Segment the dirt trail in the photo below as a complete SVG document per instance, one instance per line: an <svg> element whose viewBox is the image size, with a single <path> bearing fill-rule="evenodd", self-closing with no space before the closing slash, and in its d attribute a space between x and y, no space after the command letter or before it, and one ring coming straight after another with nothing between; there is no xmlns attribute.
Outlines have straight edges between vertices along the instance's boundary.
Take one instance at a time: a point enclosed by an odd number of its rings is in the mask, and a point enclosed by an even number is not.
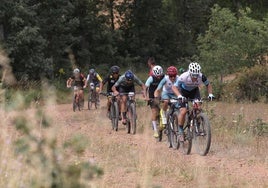
<svg viewBox="0 0 268 188"><path fill-rule="evenodd" d="M168 148L166 142L158 143L152 136L152 132L149 121L150 111L148 107L140 107L138 110L138 131L136 135L127 135L124 126L120 123L118 132L112 131L110 123L105 113L105 97L102 101L100 109L86 110L79 112L72 112L71 108L71 104L57 105L53 107L53 113L51 113L51 108L49 109L59 130L58 136L59 140L64 141L68 139L74 134L81 134L85 135L89 138L90 143L82 158L77 158L74 160L88 160L102 167L104 171L103 177L91 183L91 187L191 187L195 186L200 187L268 187L268 157L259 159L257 155L243 155L244 149L228 146L225 148L217 148L217 138L212 138L212 145L210 153L204 157L198 155L193 152L191 155L183 155L179 151ZM268 149L261 151L267 153ZM267 142L266 138L263 142Z"/></svg>

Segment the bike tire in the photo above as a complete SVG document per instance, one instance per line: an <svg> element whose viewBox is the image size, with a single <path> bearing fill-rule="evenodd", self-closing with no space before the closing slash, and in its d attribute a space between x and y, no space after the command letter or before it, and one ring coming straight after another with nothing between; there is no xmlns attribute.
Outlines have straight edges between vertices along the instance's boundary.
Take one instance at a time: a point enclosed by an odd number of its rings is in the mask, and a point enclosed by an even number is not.
<svg viewBox="0 0 268 188"><path fill-rule="evenodd" d="M76 107L76 94L73 98L73 110L75 113Z"/></svg>
<svg viewBox="0 0 268 188"><path fill-rule="evenodd" d="M183 153L183 154L188 155L191 153L192 146L192 142L193 134L189 127L186 128L186 133L184 133L184 142L179 142L179 146L181 149Z"/></svg>
<svg viewBox="0 0 268 188"><path fill-rule="evenodd" d="M178 121L177 114L175 111L172 115L172 116L169 122L169 132L170 130L169 134L170 138L169 137L170 144L173 149L177 149L179 148L178 135L177 136L178 128Z"/></svg>
<svg viewBox="0 0 268 188"><path fill-rule="evenodd" d="M196 126L195 125L194 128L194 138L196 149L199 154L199 155L203 156L207 155L207 154L209 151L211 143L211 129L210 124L208 118L204 113L200 113L197 117L196 121ZM196 131L196 127L197 126L198 131L197 129Z"/></svg>
<svg viewBox="0 0 268 188"><path fill-rule="evenodd" d="M115 131L118 131L118 127L119 115L119 109L118 104L119 103L116 102L112 103L111 108L111 116L112 126Z"/></svg>
<svg viewBox="0 0 268 188"><path fill-rule="evenodd" d="M135 103L131 103L128 112L129 110L129 117L128 115L130 123L131 134L136 134L136 118L137 120L136 116L137 118L136 114L136 110Z"/></svg>

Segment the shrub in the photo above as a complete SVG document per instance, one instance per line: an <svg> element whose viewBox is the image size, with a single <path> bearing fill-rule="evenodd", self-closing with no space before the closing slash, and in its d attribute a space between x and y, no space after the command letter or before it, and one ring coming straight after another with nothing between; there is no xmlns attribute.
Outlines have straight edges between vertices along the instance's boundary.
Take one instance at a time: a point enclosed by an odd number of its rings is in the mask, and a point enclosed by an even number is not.
<svg viewBox="0 0 268 188"><path fill-rule="evenodd" d="M228 98L233 98L237 101L244 101L246 100L254 102L268 102L268 76L267 72L268 70L268 66L264 65L257 65L251 68L244 68L237 76L237 78L224 88L224 92L225 94Z"/></svg>

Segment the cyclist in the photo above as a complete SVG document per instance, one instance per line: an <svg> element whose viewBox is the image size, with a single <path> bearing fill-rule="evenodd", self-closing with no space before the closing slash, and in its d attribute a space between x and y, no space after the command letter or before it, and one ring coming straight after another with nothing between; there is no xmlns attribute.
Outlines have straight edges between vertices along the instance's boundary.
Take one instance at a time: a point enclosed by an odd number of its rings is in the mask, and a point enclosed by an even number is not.
<svg viewBox="0 0 268 188"><path fill-rule="evenodd" d="M84 97L83 88L86 84L86 80L82 73L79 72L81 71L77 68L76 67L73 71L73 76L68 79L66 83L68 88L70 88L72 84L73 81L74 83L75 88L74 91L74 95L76 95L77 94L81 100L81 104L85 103L84 102ZM78 102L78 96L76 99L76 102Z"/></svg>
<svg viewBox="0 0 268 188"><path fill-rule="evenodd" d="M157 121L157 117L159 114L159 104L157 100L151 100L155 98L154 95L154 93L161 80L164 78L163 70L161 66L157 65L153 67L152 71L153 75L148 77L148 78L145 84L146 88L146 95L148 102L149 100L148 105L150 105L150 106L152 113L151 115L152 125L154 132L154 137L158 138Z"/></svg>
<svg viewBox="0 0 268 188"><path fill-rule="evenodd" d="M126 107L127 97L127 93L131 92L135 92L135 87L134 83L135 83L142 87L143 91L146 89L144 83L134 74L133 74L131 70L129 70L124 73L124 74L120 76L117 82L113 85L112 90L116 96L117 95L120 94L121 98L121 107L120 109L122 113L122 123L125 124L126 124L126 111L127 111Z"/></svg>
<svg viewBox="0 0 268 188"><path fill-rule="evenodd" d="M96 88L96 92L99 93L100 91L100 83L102 82L102 78L101 77L95 70L96 69L90 69L89 72L88 76L87 74L86 85L84 87L86 88L88 83L91 84L88 86L92 86L90 85L95 86L93 87ZM98 103L99 105L99 97L97 97Z"/></svg>
<svg viewBox="0 0 268 188"><path fill-rule="evenodd" d="M164 102L162 108L162 113L161 115L162 119L162 123L164 127L167 124L166 113L166 112L168 108L168 103L171 98L176 98L176 96L172 89L173 84L178 80L179 76L177 75L178 73L177 68L173 66L171 66L167 68L167 75L162 79L154 93L155 98L156 97L159 97L161 89L162 89L161 97Z"/></svg>
<svg viewBox="0 0 268 188"><path fill-rule="evenodd" d="M106 76L100 84L100 93L103 89L103 86L107 83L108 83L107 86L107 92L109 95L112 91L112 87L119 78L121 75L119 74L120 68L120 67L115 65L111 67L110 70L109 74ZM107 115L109 115L111 104L111 99L112 98L108 97L107 104Z"/></svg>
<svg viewBox="0 0 268 188"><path fill-rule="evenodd" d="M147 64L150 70L149 71L149 76L152 76L153 74L152 70L155 65L155 58L154 57L150 57L147 62Z"/></svg>
<svg viewBox="0 0 268 188"><path fill-rule="evenodd" d="M199 86L201 85L202 81L206 87L209 94L207 98L211 100L215 98L213 94L212 93L212 87L205 75L201 73L201 67L197 62L193 62L189 64L189 66L188 71L185 72L181 75L172 88L174 92L180 101L180 106L181 106L179 115L178 116L179 133L179 137L180 141L184 141L183 134L183 126L185 121L185 117L187 112L184 100L184 98L197 99L201 99L200 95Z"/></svg>

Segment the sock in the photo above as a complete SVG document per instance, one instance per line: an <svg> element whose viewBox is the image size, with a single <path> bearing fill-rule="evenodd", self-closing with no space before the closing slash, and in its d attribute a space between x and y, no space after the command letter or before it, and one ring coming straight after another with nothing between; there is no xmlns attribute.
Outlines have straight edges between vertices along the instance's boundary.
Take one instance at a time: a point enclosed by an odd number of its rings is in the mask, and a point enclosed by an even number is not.
<svg viewBox="0 0 268 188"><path fill-rule="evenodd" d="M152 121L153 129L155 131L157 131L157 125L156 121Z"/></svg>
<svg viewBox="0 0 268 188"><path fill-rule="evenodd" d="M162 124L167 124L166 113L167 112L163 110L161 111L162 113Z"/></svg>

